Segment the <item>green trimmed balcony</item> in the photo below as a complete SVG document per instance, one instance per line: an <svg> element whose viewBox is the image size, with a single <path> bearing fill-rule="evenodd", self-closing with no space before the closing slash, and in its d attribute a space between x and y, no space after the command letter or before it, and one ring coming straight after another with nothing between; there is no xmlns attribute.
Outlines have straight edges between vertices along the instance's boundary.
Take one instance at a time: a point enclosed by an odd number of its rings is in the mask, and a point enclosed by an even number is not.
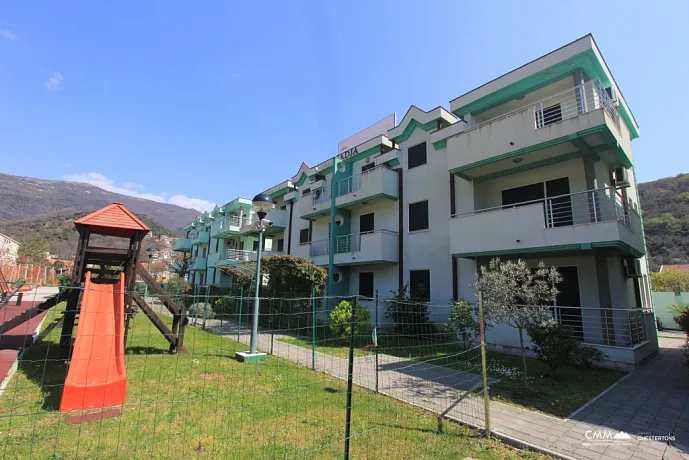
<svg viewBox="0 0 689 460"><path fill-rule="evenodd" d="M288 225L289 215L288 211L279 209L273 209L266 214L266 219L270 221L271 225L267 226L264 233L267 236L275 235L284 231ZM239 233L242 234L258 234L254 226L258 220L258 218L254 213L254 216L251 220L245 219Z"/></svg>
<svg viewBox="0 0 689 460"><path fill-rule="evenodd" d="M383 166L379 166L372 169L341 180L333 184L336 195L336 208L341 209L351 208L359 204L379 199L398 200L398 175L396 171ZM301 197L298 203L301 218L309 219L330 213L331 200L330 199L332 186L328 183L317 189L312 188L311 195Z"/></svg>
<svg viewBox="0 0 689 460"><path fill-rule="evenodd" d="M205 257L198 256L193 259L192 260L190 264L190 269L198 271L202 271L206 270L207 266L207 258Z"/></svg>
<svg viewBox="0 0 689 460"><path fill-rule="evenodd" d="M216 255L217 259L213 264L214 266L223 265L233 265L248 262L255 262L257 259L257 251L252 251L228 248L224 251ZM261 258L278 255L283 255L284 252L268 250L262 250L261 254Z"/></svg>
<svg viewBox="0 0 689 460"><path fill-rule="evenodd" d="M601 85L597 79L565 90L512 111L494 116L487 120L476 120L478 124L468 127L463 123L459 123L431 135L433 145L446 145L449 171L468 180L479 182L588 155L595 156L612 167L621 166L628 168L632 165L630 133L621 119L617 103Z"/></svg>
<svg viewBox="0 0 689 460"><path fill-rule="evenodd" d="M368 264L394 264L398 262L398 232L387 230L377 230L372 232L360 233L339 236L335 238L335 245L334 264L340 266ZM315 265L324 266L329 264L330 239L311 242L310 247L310 258Z"/></svg>
<svg viewBox="0 0 689 460"><path fill-rule="evenodd" d="M192 242L191 238L180 238L175 241L175 242L172 249L173 251L182 252L190 252L192 248Z"/></svg>
<svg viewBox="0 0 689 460"><path fill-rule="evenodd" d="M452 255L463 258L496 257L514 255L540 254L544 256L554 256L594 251L639 258L645 254L640 217L638 213L627 205L618 191L612 188L603 188L504 206L477 210L452 216L450 220L450 248Z"/></svg>
<svg viewBox="0 0 689 460"><path fill-rule="evenodd" d="M210 236L209 232L205 231L198 231L200 232L195 232L192 234L191 243L193 246L198 245L208 245Z"/></svg>
<svg viewBox="0 0 689 460"><path fill-rule="evenodd" d="M233 215L224 217L219 226L212 236L215 238L224 239L235 236L240 233L243 227L251 223L251 216L237 216Z"/></svg>

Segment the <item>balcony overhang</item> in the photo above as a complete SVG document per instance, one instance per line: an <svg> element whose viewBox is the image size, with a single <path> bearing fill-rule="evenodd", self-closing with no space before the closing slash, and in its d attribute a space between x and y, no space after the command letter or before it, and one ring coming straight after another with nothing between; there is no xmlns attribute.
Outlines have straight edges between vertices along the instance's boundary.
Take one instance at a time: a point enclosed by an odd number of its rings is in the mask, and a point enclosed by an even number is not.
<svg viewBox="0 0 689 460"><path fill-rule="evenodd" d="M448 151L450 172L468 180L481 182L590 155L611 165L620 165L629 169L632 164L626 145L612 119L610 119L604 109L598 109L539 129L530 129L522 142L510 146L506 139L504 147L497 145L495 140L500 136L490 134L498 131L501 123L510 123L508 118L459 133L450 140ZM462 164L462 157L468 150L465 146L469 145L478 150L480 144L475 141L476 137L482 138L486 144L483 151L477 152L477 160ZM490 152L503 150L499 154L490 156ZM529 120L534 115L526 113ZM454 155L457 161L451 161ZM461 165L453 167L457 162ZM522 115L517 113L514 118ZM511 134L511 130L504 131Z"/></svg>
<svg viewBox="0 0 689 460"><path fill-rule="evenodd" d="M453 254L454 257L472 259L497 257L506 259L524 257L522 258L542 257L546 258L576 255L596 254L605 255L618 255L637 258L642 257L644 254L623 241L606 241L586 243L524 248L519 248L504 250L459 253Z"/></svg>

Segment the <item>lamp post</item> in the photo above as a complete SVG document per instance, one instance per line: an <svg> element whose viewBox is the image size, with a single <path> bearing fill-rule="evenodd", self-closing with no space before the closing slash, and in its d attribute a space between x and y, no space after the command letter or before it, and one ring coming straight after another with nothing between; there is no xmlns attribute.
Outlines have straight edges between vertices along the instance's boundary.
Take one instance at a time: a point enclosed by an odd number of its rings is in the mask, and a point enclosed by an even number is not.
<svg viewBox="0 0 689 460"><path fill-rule="evenodd" d="M146 252L148 256L148 262L147 269L150 274L150 268L151 262L153 255L157 250L158 249L154 247L150 247L146 249ZM144 284L145 286L144 300L147 302L147 284Z"/></svg>
<svg viewBox="0 0 689 460"><path fill-rule="evenodd" d="M263 234L267 225L271 224L265 220L266 215L273 206L273 201L271 197L263 192L254 197L252 204L258 219L257 223L253 227L258 233L258 242L255 279L256 283L254 300L253 317L250 341L250 348L248 352L236 352L236 359L240 362L261 361L266 359L266 353L261 353L257 351L257 343L259 312L259 300L261 281L261 260L263 241Z"/></svg>

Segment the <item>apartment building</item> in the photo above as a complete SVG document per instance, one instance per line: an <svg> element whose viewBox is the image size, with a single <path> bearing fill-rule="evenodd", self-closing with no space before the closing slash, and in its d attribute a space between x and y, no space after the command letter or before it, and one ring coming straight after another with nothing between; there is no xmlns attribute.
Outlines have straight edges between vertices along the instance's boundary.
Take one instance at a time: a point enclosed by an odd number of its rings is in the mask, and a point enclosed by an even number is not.
<svg viewBox="0 0 689 460"><path fill-rule="evenodd" d="M522 259L535 266L541 261L558 268L563 278L552 315L581 339L602 349L613 363L622 367L636 365L657 351L646 260L631 142L640 135L637 123L591 35L585 36L450 101L449 110L440 106L427 112L412 105L399 123L380 123L369 129L338 155L312 167L303 163L292 178L265 191L276 201L266 245L267 251L303 256L332 270L328 295L388 296L407 282L418 295L439 304L457 298L476 299L472 286L478 268L493 258ZM194 254L194 283L229 285L232 279L215 267L255 257L256 238L250 229L254 216L249 200L238 198L191 223L185 248ZM490 328L487 338L494 346L508 350L519 347L517 331L502 324ZM431 312L435 321L444 322L448 310Z"/></svg>

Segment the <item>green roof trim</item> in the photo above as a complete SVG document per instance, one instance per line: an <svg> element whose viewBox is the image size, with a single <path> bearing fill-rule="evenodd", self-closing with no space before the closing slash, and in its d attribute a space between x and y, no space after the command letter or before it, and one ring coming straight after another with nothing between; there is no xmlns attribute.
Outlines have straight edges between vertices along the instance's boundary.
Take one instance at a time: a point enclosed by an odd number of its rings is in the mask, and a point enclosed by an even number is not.
<svg viewBox="0 0 689 460"><path fill-rule="evenodd" d="M445 148L446 148L447 142L447 138L446 138L439 141L433 143L433 146L435 150L439 150Z"/></svg>
<svg viewBox="0 0 689 460"><path fill-rule="evenodd" d="M391 139L399 143L406 142L412 134L414 130L418 128L428 132L436 128L437 124L436 119L423 124L416 120L412 118L407 125L404 130L402 134Z"/></svg>
<svg viewBox="0 0 689 460"><path fill-rule="evenodd" d="M603 63L599 61L593 49L589 49L568 59L562 61L542 71L536 73L454 110L454 114L461 117L467 114L479 114L504 103L571 76L574 69L581 68L589 79L600 79L604 87L609 87L613 84L605 71ZM632 139L639 138L639 132L626 104L622 101L620 105L620 113L629 130Z"/></svg>
<svg viewBox="0 0 689 460"><path fill-rule="evenodd" d="M289 187L283 187L283 188L277 191L270 194L271 198L276 199L283 196L288 193L295 189L293 189Z"/></svg>

